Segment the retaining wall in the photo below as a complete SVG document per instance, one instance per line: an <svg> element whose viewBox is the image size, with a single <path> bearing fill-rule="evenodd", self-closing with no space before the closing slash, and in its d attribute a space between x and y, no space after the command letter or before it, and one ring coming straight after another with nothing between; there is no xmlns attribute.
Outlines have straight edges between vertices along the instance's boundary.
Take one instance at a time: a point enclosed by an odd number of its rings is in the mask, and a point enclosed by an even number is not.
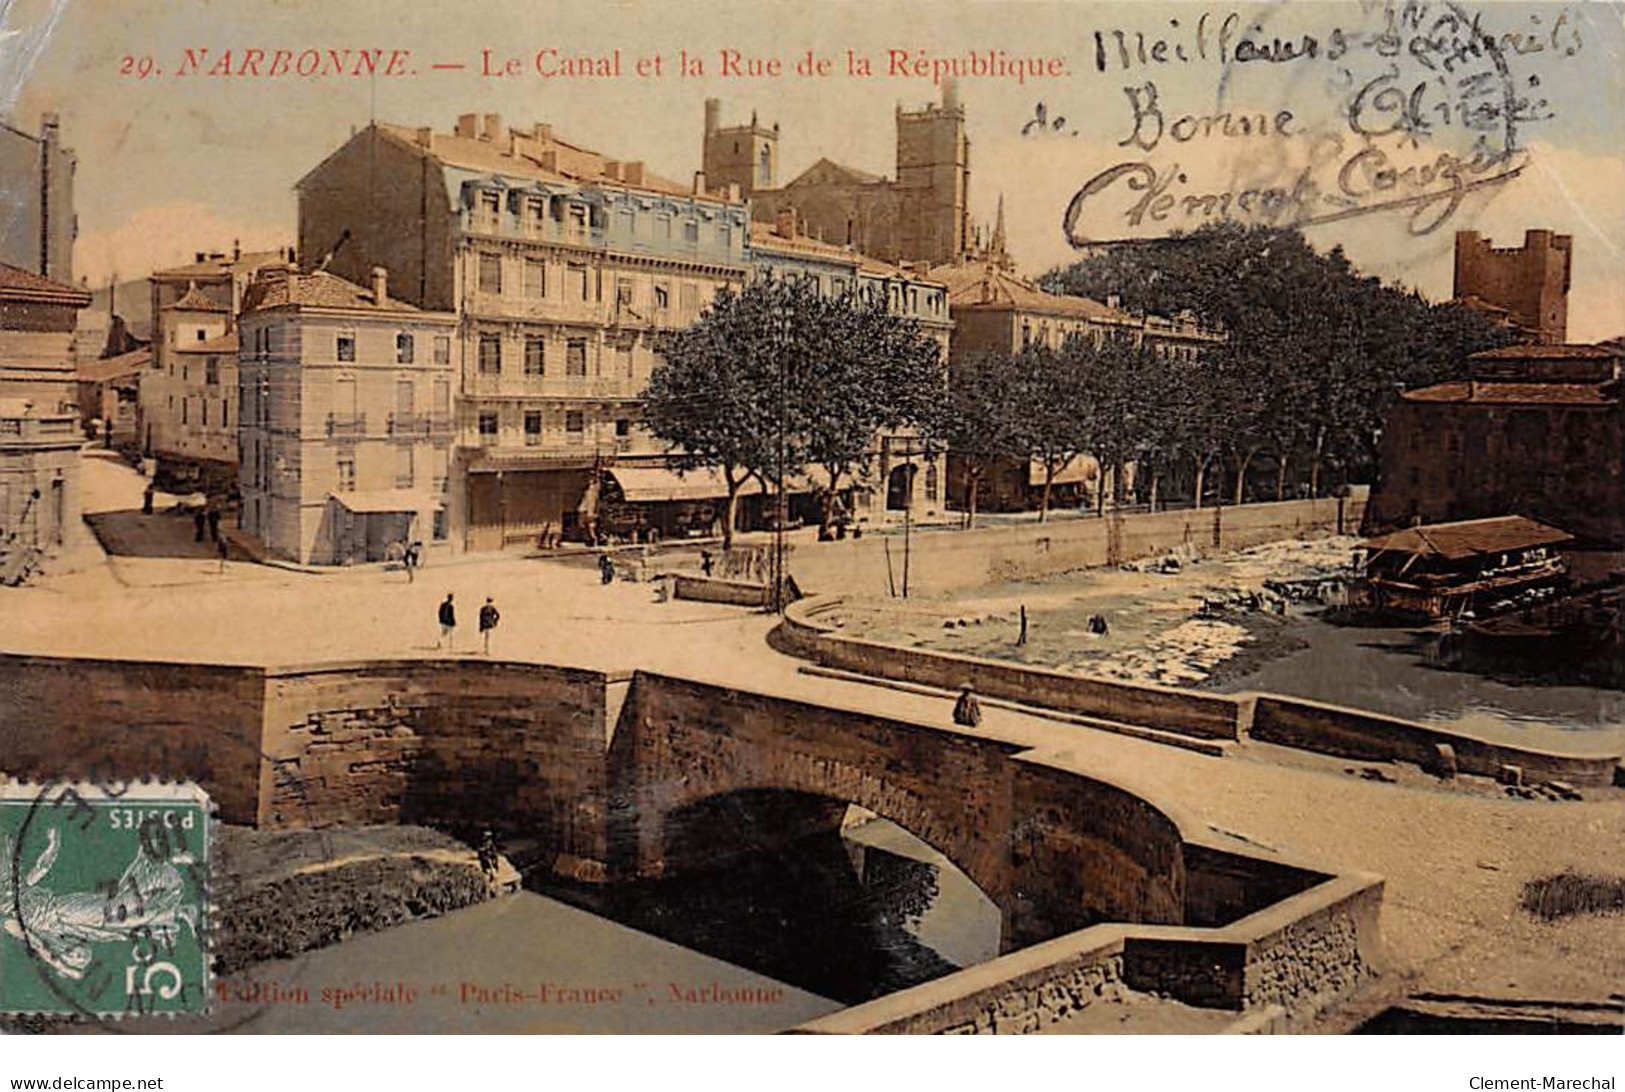
<svg viewBox="0 0 1625 1092"><path fill-rule="evenodd" d="M1427 725L1307 700L1270 695L1258 695L1250 732L1253 738L1326 754L1372 761L1404 761L1430 768L1435 760L1435 744L1449 744L1455 751L1458 771L1494 777L1504 763L1522 767L1526 779L1567 781L1579 785L1609 785L1620 760L1618 755L1573 755L1505 745Z"/></svg>
<svg viewBox="0 0 1625 1092"><path fill-rule="evenodd" d="M767 607L769 600L769 589L767 585L674 573L674 597L678 599L760 608Z"/></svg>
<svg viewBox="0 0 1625 1092"><path fill-rule="evenodd" d="M910 537L909 590L927 593L1037 577L1112 563L1109 545L1111 518L1081 517L964 530L925 530ZM1199 556L1290 538L1333 533L1357 533L1365 506L1364 488L1347 498L1328 498L1122 515L1118 562L1184 548ZM857 540L799 545L789 559L789 569L802 589L838 589L879 597L901 581L903 542L897 535L869 535Z"/></svg>

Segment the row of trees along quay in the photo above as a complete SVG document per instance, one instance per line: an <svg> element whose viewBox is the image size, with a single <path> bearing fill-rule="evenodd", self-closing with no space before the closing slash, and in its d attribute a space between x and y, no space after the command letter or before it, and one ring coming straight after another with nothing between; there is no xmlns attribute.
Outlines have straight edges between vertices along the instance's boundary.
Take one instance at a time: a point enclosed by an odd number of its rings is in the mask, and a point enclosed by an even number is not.
<svg viewBox="0 0 1625 1092"><path fill-rule="evenodd" d="M644 397L646 427L670 445L677 469L716 468L728 488L723 546L731 547L740 492L753 477L778 498L781 530L788 484L808 466L823 471L821 533L829 532L837 496L859 477L877 432L911 426L929 450L954 452L970 487L967 526L975 520L976 483L1000 460L1030 460L1045 473L1039 519L1047 514L1053 481L1078 458L1090 456L1109 474L1113 501L1156 504L1164 493L1242 504L1259 465L1274 472L1259 494L1282 499L1303 489L1313 496L1373 474L1384 408L1399 390L1461 376L1469 354L1510 342L1511 335L1478 312L1453 303L1432 304L1412 289L1358 274L1339 247L1318 253L1297 230L1222 224L1144 244L1114 246L1044 276L1046 290L1098 299L1116 295L1127 312L1189 316L1228 335L1192 359L1157 351L1132 329L1009 353L970 353L947 373L937 347L912 320L851 296L821 297L806 280L776 277L718 297L698 322L670 336ZM1124 496L1132 463L1136 497Z"/></svg>

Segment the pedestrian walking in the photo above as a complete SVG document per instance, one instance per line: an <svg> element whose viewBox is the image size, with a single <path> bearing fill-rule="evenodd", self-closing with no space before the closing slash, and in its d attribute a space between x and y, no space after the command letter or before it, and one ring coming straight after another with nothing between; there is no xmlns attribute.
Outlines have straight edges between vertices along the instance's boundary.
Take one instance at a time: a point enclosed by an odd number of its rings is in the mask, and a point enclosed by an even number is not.
<svg viewBox="0 0 1625 1092"><path fill-rule="evenodd" d="M403 553L403 567L408 577L409 584L414 582L418 560L420 544L415 542L407 545Z"/></svg>
<svg viewBox="0 0 1625 1092"><path fill-rule="evenodd" d="M979 727L982 717L979 701L970 682L964 682L953 710L953 720L956 725L974 728Z"/></svg>
<svg viewBox="0 0 1625 1092"><path fill-rule="evenodd" d="M197 543L203 543L206 529L206 517L204 511L200 508L194 510L193 515L195 534L194 541Z"/></svg>
<svg viewBox="0 0 1625 1092"><path fill-rule="evenodd" d="M145 516L153 514L154 494L155 492L153 487L150 483L145 486L143 491L142 512Z"/></svg>
<svg viewBox="0 0 1625 1092"><path fill-rule="evenodd" d="M216 538L216 551L218 563L218 573L224 573L229 551L227 541L222 538Z"/></svg>
<svg viewBox="0 0 1625 1092"><path fill-rule="evenodd" d="M714 559L710 551L702 549L700 553L700 558L702 575L708 578L712 575Z"/></svg>
<svg viewBox="0 0 1625 1092"><path fill-rule="evenodd" d="M440 637L437 641L436 649L440 649L443 645L449 650L454 649L454 638L456 623L454 596L449 592L440 605L438 611L438 619L440 627Z"/></svg>
<svg viewBox="0 0 1625 1092"><path fill-rule="evenodd" d="M487 597L479 612L478 619L478 626L482 641L484 654L489 655L491 635L500 620L500 615L491 597Z"/></svg>
<svg viewBox="0 0 1625 1092"><path fill-rule="evenodd" d="M210 508L207 512L207 523L210 540L218 542L220 539L219 531L221 519L221 514L219 510L215 508Z"/></svg>
<svg viewBox="0 0 1625 1092"><path fill-rule="evenodd" d="M609 585L614 579L614 568L613 563L606 553L600 554L598 563L601 577L601 585Z"/></svg>

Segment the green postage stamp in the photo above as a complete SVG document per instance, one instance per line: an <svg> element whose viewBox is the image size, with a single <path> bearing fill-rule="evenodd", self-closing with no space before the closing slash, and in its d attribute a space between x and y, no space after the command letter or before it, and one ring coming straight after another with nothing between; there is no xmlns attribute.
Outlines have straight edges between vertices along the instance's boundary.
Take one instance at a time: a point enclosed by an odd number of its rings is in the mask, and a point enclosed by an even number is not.
<svg viewBox="0 0 1625 1092"><path fill-rule="evenodd" d="M209 891L210 809L207 796L195 784L132 783L100 786L83 783L30 784L7 781L0 788L0 1013L79 1015L102 1018L157 1014L191 1014L206 1011L209 985Z"/></svg>

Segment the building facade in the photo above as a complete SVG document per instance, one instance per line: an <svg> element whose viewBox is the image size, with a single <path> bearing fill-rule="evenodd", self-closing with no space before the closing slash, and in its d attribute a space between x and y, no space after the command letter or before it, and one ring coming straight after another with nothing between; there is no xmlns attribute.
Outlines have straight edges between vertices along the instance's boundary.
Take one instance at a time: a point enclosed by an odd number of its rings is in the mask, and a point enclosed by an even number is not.
<svg viewBox="0 0 1625 1092"><path fill-rule="evenodd" d="M920 333L938 345L945 384L952 330L947 285L916 270L896 265L810 237L796 211L782 210L772 224L751 224L751 277L794 277L810 281L822 296L837 297L849 294L864 304L883 304L889 313L914 322ZM878 434L867 462L852 487L853 518L883 522L907 511L915 515L933 514L944 505L944 454L927 448L913 431L901 430Z"/></svg>
<svg viewBox="0 0 1625 1092"><path fill-rule="evenodd" d="M1015 271L1003 249L1002 207L989 252L932 268L931 276L947 285L953 325L950 365L980 351L1015 354L1034 345L1058 349L1072 336L1087 336L1099 344L1112 333L1124 333L1166 355L1195 363L1203 349L1224 340L1223 333L1203 327L1193 319L1135 315L1119 309L1114 303L1048 293ZM978 479L978 510L1015 510L1037 506L1045 475L1041 464L1006 459L984 469ZM1082 454L1057 473L1052 486L1052 503L1071 504L1098 497L1104 481L1096 459ZM969 474L964 460L950 454L948 462L948 498L952 506L968 508Z"/></svg>
<svg viewBox="0 0 1625 1092"><path fill-rule="evenodd" d="M1513 515L1533 518L1571 533L1584 545L1617 549L1624 542L1625 450L1619 374L1625 352L1609 346L1531 345L1492 350L1470 358L1469 378L1405 392L1387 412L1380 445L1378 475L1366 512L1366 533L1379 533L1416 524Z"/></svg>
<svg viewBox="0 0 1625 1092"><path fill-rule="evenodd" d="M199 253L192 264L153 272L150 278L152 327L151 362L140 383L137 427L143 453L156 459L158 481L177 490L228 494L235 489L237 464L237 316L251 278L261 266L289 261L289 251Z"/></svg>
<svg viewBox="0 0 1625 1092"><path fill-rule="evenodd" d="M505 129L496 115L463 115L452 133L371 125L338 149L299 182L300 245L311 262L326 260L329 271L355 279L374 264L391 269L392 294L424 308L452 311L458 318L461 372L456 398L457 458L453 519L467 549L486 550L543 538L592 538L602 471L612 466L665 466L665 448L639 426L639 400L664 335L695 320L719 290L745 283L748 213L736 190L707 190L702 177L686 186L657 177L640 162L614 160L560 139L544 123L525 130Z"/></svg>
<svg viewBox="0 0 1625 1092"><path fill-rule="evenodd" d="M895 179L821 159L789 183L778 183L779 128L760 126L754 115L749 124L722 128L719 100L706 100L702 167L708 180L736 185L750 200L753 217L765 223L776 223L779 214L794 210L814 239L851 248L886 262L952 262L971 248L971 236L968 201L970 182L970 144L965 131L965 113L951 81L944 84L941 101L915 110L896 109Z"/></svg>
<svg viewBox="0 0 1625 1092"><path fill-rule="evenodd" d="M1518 331L1527 340L1546 345L1560 345L1566 342L1567 298L1570 287L1573 250L1573 237L1541 229L1526 230L1523 246L1495 248L1475 231L1461 231L1456 234L1454 262L1454 298L1489 314Z"/></svg>
<svg viewBox="0 0 1625 1092"><path fill-rule="evenodd" d="M6 208L0 218L0 262L63 284L73 284L72 247L78 233L73 191L76 163L74 153L61 145L59 119L54 113L42 114L37 136L0 121L0 193L5 194Z"/></svg>
<svg viewBox="0 0 1625 1092"><path fill-rule="evenodd" d="M397 545L421 541L430 552L452 550L450 503L454 432L453 391L458 375L457 317L449 312L426 312L390 297L386 270L374 270L366 289L325 272L301 273L289 266L261 268L248 291L239 325L238 402L244 412L238 428L241 505L238 525L270 554L313 565L382 560Z"/></svg>
<svg viewBox="0 0 1625 1092"><path fill-rule="evenodd" d="M76 380L73 362L73 340L78 311L89 304L88 294L14 266L0 264L0 566L9 567L28 551L49 553L75 545L81 536L80 459L83 437L78 422Z"/></svg>

